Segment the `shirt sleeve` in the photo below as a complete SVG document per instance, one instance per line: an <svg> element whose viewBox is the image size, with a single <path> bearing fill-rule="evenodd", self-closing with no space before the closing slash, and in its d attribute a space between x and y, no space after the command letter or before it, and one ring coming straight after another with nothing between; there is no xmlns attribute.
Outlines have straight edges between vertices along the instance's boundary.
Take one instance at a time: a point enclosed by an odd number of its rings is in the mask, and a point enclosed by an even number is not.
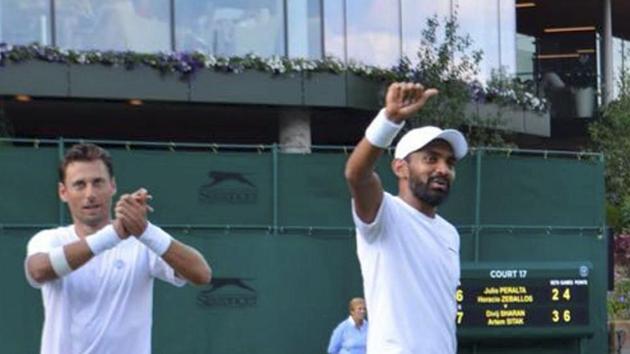
<svg viewBox="0 0 630 354"><path fill-rule="evenodd" d="M393 197L390 193L384 192L382 200L374 220L369 224L362 221L357 214L355 209L354 198L352 201L352 215L358 234L362 237L369 243L374 241L386 233L386 228L387 226L385 220Z"/></svg>
<svg viewBox="0 0 630 354"><path fill-rule="evenodd" d="M337 326L333 332L330 341L327 351L330 354L338 354L341 348L342 344L342 343L343 322Z"/></svg>
<svg viewBox="0 0 630 354"><path fill-rule="evenodd" d="M53 236L48 230L44 230L39 232L32 237L29 241L27 245L27 253L24 262L24 270L26 279L30 286L40 289L44 285L35 281L30 275L28 271L27 262L29 257L36 254L41 253L48 253L52 249L57 246Z"/></svg>
<svg viewBox="0 0 630 354"><path fill-rule="evenodd" d="M150 272L152 276L166 282L178 287L184 286L187 282L186 280L176 275L174 269L160 257L153 252L147 249L146 251L149 252Z"/></svg>
<svg viewBox="0 0 630 354"><path fill-rule="evenodd" d="M53 248L57 246L54 241L52 236L48 230L44 230L46 231L41 231L34 235L29 241L27 245L27 257L39 253L47 253Z"/></svg>

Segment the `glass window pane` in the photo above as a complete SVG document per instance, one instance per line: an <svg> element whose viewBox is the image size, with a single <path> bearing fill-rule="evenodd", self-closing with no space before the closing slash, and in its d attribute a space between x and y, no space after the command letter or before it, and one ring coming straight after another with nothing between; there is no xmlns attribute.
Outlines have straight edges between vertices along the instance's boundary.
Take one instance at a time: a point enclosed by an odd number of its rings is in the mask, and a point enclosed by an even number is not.
<svg viewBox="0 0 630 354"><path fill-rule="evenodd" d="M627 92L629 88L628 86L630 79L628 75L630 71L630 62L626 59L630 54L630 41L624 40L622 44L621 61L622 59L621 72L621 79L620 92Z"/></svg>
<svg viewBox="0 0 630 354"><path fill-rule="evenodd" d="M321 13L320 0L293 0L287 2L288 22L288 48L290 57L317 59L322 57L321 23Z"/></svg>
<svg viewBox="0 0 630 354"><path fill-rule="evenodd" d="M499 45L500 41L499 31L498 4L498 0L478 0L474 1L466 0L455 0L458 10L458 17L461 27L461 32L470 34L473 41L473 48L483 50L483 59L480 66L480 73L479 78L483 81L488 80L493 69L498 69L500 65Z"/></svg>
<svg viewBox="0 0 630 354"><path fill-rule="evenodd" d="M621 85L623 84L624 64L624 41L619 38L613 38L613 64L614 80L613 99L618 98L621 90Z"/></svg>
<svg viewBox="0 0 630 354"><path fill-rule="evenodd" d="M198 50L221 56L244 55L248 53L252 53L265 57L285 54L284 45L284 23L283 0L243 0L237 1L211 0L202 2L193 0L179 0L175 2L176 8L176 45L178 50Z"/></svg>
<svg viewBox="0 0 630 354"><path fill-rule="evenodd" d="M42 44L51 44L50 21L50 15L49 0L4 0L0 2L0 42L5 42L10 44L19 45L29 44L35 42Z"/></svg>
<svg viewBox="0 0 630 354"><path fill-rule="evenodd" d="M325 55L336 57L345 61L346 60L345 53L344 15L344 0L324 0L324 39Z"/></svg>
<svg viewBox="0 0 630 354"><path fill-rule="evenodd" d="M169 51L171 49L170 28L169 0L119 0L99 1L77 0L57 0L56 5L56 18L57 42L59 47L76 49L131 50L141 52Z"/></svg>
<svg viewBox="0 0 630 354"><path fill-rule="evenodd" d="M516 37L517 55L516 72L516 76L526 80L534 79L534 66L536 50L535 45L535 39L534 37L518 33Z"/></svg>
<svg viewBox="0 0 630 354"><path fill-rule="evenodd" d="M613 91L613 98L618 98L624 85L626 84L626 80L625 76L627 72L628 68L627 56L629 52L628 51L630 48L630 42L624 40L620 38L613 38L613 71L615 83Z"/></svg>
<svg viewBox="0 0 630 354"><path fill-rule="evenodd" d="M403 36L402 40L403 50L403 55L407 56L413 63L417 63L417 53L419 48L422 31L426 28L427 19L437 14L440 24L444 23L443 19L449 16L451 7L450 1L444 0L440 1L430 0L402 0L402 28ZM438 38L442 38L443 30L438 34Z"/></svg>
<svg viewBox="0 0 630 354"><path fill-rule="evenodd" d="M516 71L516 15L515 0L499 0L499 15L500 49L500 65L505 69L507 73L514 74Z"/></svg>
<svg viewBox="0 0 630 354"><path fill-rule="evenodd" d="M348 59L354 59L366 64L384 67L389 67L398 63L401 53L399 10L399 2L395 0L347 0L347 29Z"/></svg>
<svg viewBox="0 0 630 354"><path fill-rule="evenodd" d="M215 11L217 8L213 1L183 0L179 0L175 2L175 43L177 51L199 51L212 54L216 54L219 49L225 50L229 42L230 51L233 51L233 33L226 30L224 24L227 21L220 22L215 20Z"/></svg>

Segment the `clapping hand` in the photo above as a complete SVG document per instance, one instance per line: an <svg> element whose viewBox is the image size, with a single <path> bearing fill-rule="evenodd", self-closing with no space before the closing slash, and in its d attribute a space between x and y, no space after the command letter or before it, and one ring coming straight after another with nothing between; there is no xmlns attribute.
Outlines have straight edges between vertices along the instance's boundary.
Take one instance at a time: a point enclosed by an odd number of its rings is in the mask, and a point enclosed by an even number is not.
<svg viewBox="0 0 630 354"><path fill-rule="evenodd" d="M153 198L146 189L142 188L131 194L123 194L120 198L115 207L115 220L114 225L122 239L132 235L138 237L143 234L147 226L147 213L153 211L153 208L147 203Z"/></svg>

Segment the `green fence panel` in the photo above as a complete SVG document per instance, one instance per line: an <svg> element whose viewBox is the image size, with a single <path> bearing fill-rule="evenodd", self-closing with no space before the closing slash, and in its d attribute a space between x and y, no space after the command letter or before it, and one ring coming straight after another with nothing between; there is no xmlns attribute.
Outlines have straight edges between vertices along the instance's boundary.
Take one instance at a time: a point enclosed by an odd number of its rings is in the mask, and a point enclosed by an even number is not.
<svg viewBox="0 0 630 354"><path fill-rule="evenodd" d="M471 228L461 228L458 230L460 237L460 261L475 261L476 257L479 253L478 248L478 240L477 233L473 232Z"/></svg>
<svg viewBox="0 0 630 354"><path fill-rule="evenodd" d="M576 157L566 158L543 158L536 156L486 154L482 160L481 169L481 223L486 224L560 225L589 226L603 224L604 187L602 178L604 164L596 158L580 159Z"/></svg>
<svg viewBox="0 0 630 354"><path fill-rule="evenodd" d="M347 156L340 154L312 154L306 155L280 154L278 166L278 177L280 182L278 188L280 197L279 204L280 208L279 223L283 225L345 227L349 226L348 221L350 217L350 196L344 177L344 167Z"/></svg>
<svg viewBox="0 0 630 354"><path fill-rule="evenodd" d="M0 295L0 339L3 353L38 353L43 323L43 309L40 291L32 288L27 282L24 275L24 259L26 252L26 247L29 237L39 230L31 229L7 230L0 228L0 256L2 260L2 266L0 266L0 275L3 279L4 285Z"/></svg>
<svg viewBox="0 0 630 354"><path fill-rule="evenodd" d="M279 225L300 226L335 227L352 227L350 204L350 196L344 176L344 169L348 154L314 153L309 155L286 154L280 154L278 169L278 178L280 182L278 186L280 212L279 219ZM444 206L440 207L440 213L448 216L451 221L456 224L474 224L475 208L475 157L463 159L458 165L456 181L453 185L453 190ZM377 162L376 171L381 179L385 190L395 195L398 193L397 181L391 169L391 156L386 156Z"/></svg>
<svg viewBox="0 0 630 354"><path fill-rule="evenodd" d="M280 182L278 187L280 212L279 221L280 225L297 226L340 227L352 227L350 195L344 176L345 164L349 155L337 153L314 153L309 155L280 154L278 169L278 177ZM392 193L396 193L397 189L390 165L390 160L386 157L378 162L376 170L382 178L384 187Z"/></svg>
<svg viewBox="0 0 630 354"><path fill-rule="evenodd" d="M38 148L21 146L0 145L0 200L0 224L57 224L59 219L59 202L57 196L57 178L58 154L56 147L44 146Z"/></svg>
<svg viewBox="0 0 630 354"><path fill-rule="evenodd" d="M194 246L204 253L212 264L216 285L178 289L168 285L159 284L156 291L153 344L155 353L309 353L324 352L330 334L335 325L347 315L346 303L352 296L360 296L362 291L357 259L353 257L354 239L345 235L274 235L251 232L206 232L194 231L183 235L171 230L176 237Z"/></svg>
<svg viewBox="0 0 630 354"><path fill-rule="evenodd" d="M153 341L154 353L276 354L281 353L324 353L332 329L347 316L347 300L362 293L350 208L349 195L343 175L347 152L328 150L304 155L280 154L276 148L254 147L225 150L211 146L189 147L160 144L125 144L109 142L115 165L119 195L145 186L154 195L152 221L167 228L174 236L202 251L213 267L215 280L212 285L179 289L157 281L155 295ZM596 155L554 155L538 152L476 150L457 164L457 175L450 198L438 211L460 230L463 284L475 269L523 267L549 269L549 274L575 273L577 265L587 265L589 322L584 328L460 328L460 353L602 353L606 351L606 242L604 216L603 158ZM0 147L0 247L4 262L0 269L9 286L0 293L0 339L6 352L19 353L37 352L42 324L41 293L29 287L24 279L23 264L27 240L44 225L55 225L68 216L58 200L56 168L63 144L52 142L42 146L30 142ZM391 155L385 155L376 166L385 189L396 195L398 186L390 167Z"/></svg>
<svg viewBox="0 0 630 354"><path fill-rule="evenodd" d="M580 232L577 228L571 231L559 229L548 229L544 228L528 230L524 230L505 228L500 228L496 230L489 229L480 231L480 262L496 262L561 261L575 261L596 260L602 266L606 266L606 241L600 230L588 230Z"/></svg>
<svg viewBox="0 0 630 354"><path fill-rule="evenodd" d="M447 199L443 205L439 207L439 214L443 215L450 222L455 225L470 225L475 223L476 197L477 174L476 169L477 159L476 155L470 155L457 163L456 168L455 179L452 185L452 188Z"/></svg>
<svg viewBox="0 0 630 354"><path fill-rule="evenodd" d="M132 191L144 186L154 195L155 212L151 217L163 224L205 224L272 225L272 202L273 191L272 177L273 165L271 153L260 154L252 153L197 151L154 151L133 149L129 151L111 149L116 169L119 193Z"/></svg>

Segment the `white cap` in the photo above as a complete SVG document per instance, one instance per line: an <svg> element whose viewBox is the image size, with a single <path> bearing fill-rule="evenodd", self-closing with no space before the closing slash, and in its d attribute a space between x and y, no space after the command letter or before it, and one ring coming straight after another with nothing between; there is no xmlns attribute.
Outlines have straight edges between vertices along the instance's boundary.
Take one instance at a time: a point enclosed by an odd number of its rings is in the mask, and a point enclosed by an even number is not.
<svg viewBox="0 0 630 354"><path fill-rule="evenodd" d="M452 129L442 129L432 126L424 126L426 127L416 128L411 130L402 137L396 146L394 157L397 159L403 159L411 153L416 151L422 148L435 139L442 139L448 142L451 146L453 150L455 158L459 160L467 154L468 149L468 145L463 134L456 130Z"/></svg>

